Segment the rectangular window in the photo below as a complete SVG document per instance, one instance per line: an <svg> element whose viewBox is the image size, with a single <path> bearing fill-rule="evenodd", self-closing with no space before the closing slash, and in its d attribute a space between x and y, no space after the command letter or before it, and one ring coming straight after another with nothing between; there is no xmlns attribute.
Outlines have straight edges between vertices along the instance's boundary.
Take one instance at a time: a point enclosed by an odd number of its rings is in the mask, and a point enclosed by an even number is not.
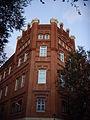
<svg viewBox="0 0 90 120"><path fill-rule="evenodd" d="M65 86L65 84L64 75L61 75L61 87L64 88Z"/></svg>
<svg viewBox="0 0 90 120"><path fill-rule="evenodd" d="M21 89L24 85L25 81L25 74L22 75L21 87Z"/></svg>
<svg viewBox="0 0 90 120"><path fill-rule="evenodd" d="M60 52L60 59L63 63L64 61L64 53L62 52Z"/></svg>
<svg viewBox="0 0 90 120"><path fill-rule="evenodd" d="M8 74L10 75L11 73L11 65L9 68Z"/></svg>
<svg viewBox="0 0 90 120"><path fill-rule="evenodd" d="M45 39L49 39L50 37L49 33L48 35L47 33L45 36Z"/></svg>
<svg viewBox="0 0 90 120"><path fill-rule="evenodd" d="M39 36L38 34L38 39L43 39L43 35L41 33Z"/></svg>
<svg viewBox="0 0 90 120"><path fill-rule="evenodd" d="M61 41L59 37L58 39L58 43L61 44Z"/></svg>
<svg viewBox="0 0 90 120"><path fill-rule="evenodd" d="M5 92L5 96L9 95L8 94L8 86L6 86Z"/></svg>
<svg viewBox="0 0 90 120"><path fill-rule="evenodd" d="M18 68L21 64L21 58L19 58L18 63Z"/></svg>
<svg viewBox="0 0 90 120"><path fill-rule="evenodd" d="M46 82L46 70L42 70L44 69L38 71L38 84L45 84Z"/></svg>
<svg viewBox="0 0 90 120"><path fill-rule="evenodd" d="M24 56L24 62L26 62L28 58L28 53L26 52Z"/></svg>
<svg viewBox="0 0 90 120"><path fill-rule="evenodd" d="M40 56L45 57L47 56L47 46L40 46Z"/></svg>
<svg viewBox="0 0 90 120"><path fill-rule="evenodd" d="M17 78L16 80L15 87L15 92L18 88L19 80Z"/></svg>
<svg viewBox="0 0 90 120"><path fill-rule="evenodd" d="M38 98L37 100L36 107L36 111L39 112L45 112L45 99L43 98Z"/></svg>
<svg viewBox="0 0 90 120"><path fill-rule="evenodd" d="M0 75L0 82L2 78L2 75Z"/></svg>
<svg viewBox="0 0 90 120"><path fill-rule="evenodd" d="M15 103L12 103L11 109L11 113L14 113L15 111Z"/></svg>
<svg viewBox="0 0 90 120"><path fill-rule="evenodd" d="M4 71L3 78L3 80L6 76L6 71Z"/></svg>
<svg viewBox="0 0 90 120"><path fill-rule="evenodd" d="M68 50L68 46L66 44L65 48Z"/></svg>
<svg viewBox="0 0 90 120"><path fill-rule="evenodd" d="M17 104L16 102L17 106L17 112L21 112L22 110L22 100L19 100Z"/></svg>
<svg viewBox="0 0 90 120"><path fill-rule="evenodd" d="M64 48L64 42L62 40L62 45Z"/></svg>
<svg viewBox="0 0 90 120"><path fill-rule="evenodd" d="M62 112L66 113L67 111L67 103L64 101L62 101Z"/></svg>
<svg viewBox="0 0 90 120"><path fill-rule="evenodd" d="M2 90L0 90L0 101L2 97Z"/></svg>

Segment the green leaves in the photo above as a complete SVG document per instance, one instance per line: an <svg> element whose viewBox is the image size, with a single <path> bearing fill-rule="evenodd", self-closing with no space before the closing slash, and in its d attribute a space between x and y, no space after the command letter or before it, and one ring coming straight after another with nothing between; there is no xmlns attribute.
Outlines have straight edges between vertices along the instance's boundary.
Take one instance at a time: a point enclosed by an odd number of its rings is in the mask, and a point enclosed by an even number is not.
<svg viewBox="0 0 90 120"><path fill-rule="evenodd" d="M59 85L59 91L62 92L62 95L66 95L66 98L68 95L68 100L67 102L68 106L68 111L70 111L69 109L72 108L71 112L72 114L72 120L78 120L82 119L83 120L84 116L85 118L84 113L86 112L87 108L86 104L88 104L87 102L88 96L87 92L88 93L90 74L90 63L88 61L87 53L83 48L83 47L78 46L78 50L77 50L74 52L69 53L69 56L68 54L67 59L65 63L65 68L62 68L64 69L58 71L59 76L58 76L60 81L61 81L60 73L61 74L65 75L64 76L64 81L65 85L64 89L60 89L61 86ZM59 83L57 84L61 84L61 82L57 82ZM68 115L71 113L67 112ZM68 119L70 117L69 115Z"/></svg>

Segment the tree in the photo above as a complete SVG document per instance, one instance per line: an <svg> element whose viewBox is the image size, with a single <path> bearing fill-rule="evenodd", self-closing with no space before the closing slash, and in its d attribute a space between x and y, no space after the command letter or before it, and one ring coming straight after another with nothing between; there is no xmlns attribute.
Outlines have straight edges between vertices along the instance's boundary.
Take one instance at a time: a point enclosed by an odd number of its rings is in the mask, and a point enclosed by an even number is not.
<svg viewBox="0 0 90 120"><path fill-rule="evenodd" d="M67 107L67 112L69 120L70 120L71 117L71 120L80 120L80 119L84 120L86 116L85 116L88 111L88 107L87 109L88 103L88 97L90 97L88 93L88 87L90 87L90 86L87 86L90 84L88 84L90 80L89 81L90 75L90 65L88 61L87 63L87 54L83 48L84 47L79 47L77 48L79 49L74 52L69 53L69 54L65 63L65 67L61 70L58 71L58 84L59 92L63 94L61 95L66 95L67 103L68 109ZM87 120L89 120L88 116L87 115ZM62 81L62 77L63 75L63 79Z"/></svg>
<svg viewBox="0 0 90 120"><path fill-rule="evenodd" d="M31 0L0 0L0 63L4 62L3 61L3 58L5 58L4 48L6 43L8 42L8 36L9 38L11 34L9 33L13 32L14 28L16 30L21 30L21 29L24 25L25 21L25 17L23 15L24 11L24 7L25 7L29 4Z"/></svg>

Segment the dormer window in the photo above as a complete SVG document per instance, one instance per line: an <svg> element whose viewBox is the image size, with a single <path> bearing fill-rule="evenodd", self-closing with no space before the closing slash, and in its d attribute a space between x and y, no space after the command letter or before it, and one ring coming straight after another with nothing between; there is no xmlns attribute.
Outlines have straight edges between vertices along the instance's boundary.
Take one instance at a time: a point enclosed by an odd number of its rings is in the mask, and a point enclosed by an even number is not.
<svg viewBox="0 0 90 120"><path fill-rule="evenodd" d="M38 37L38 39L41 39L39 40L43 39L43 35L41 34L39 34Z"/></svg>
<svg viewBox="0 0 90 120"><path fill-rule="evenodd" d="M50 37L49 33L48 35L47 33L45 36L45 39L49 39Z"/></svg>

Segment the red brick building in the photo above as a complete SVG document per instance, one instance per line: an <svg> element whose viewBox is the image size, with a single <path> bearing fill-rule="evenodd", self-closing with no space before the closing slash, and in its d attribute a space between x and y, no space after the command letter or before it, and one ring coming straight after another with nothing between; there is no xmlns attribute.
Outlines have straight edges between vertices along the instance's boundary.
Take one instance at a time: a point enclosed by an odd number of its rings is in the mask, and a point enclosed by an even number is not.
<svg viewBox="0 0 90 120"><path fill-rule="evenodd" d="M18 36L17 39L17 44L15 53L10 58L0 69L0 120L12 120L16 119L21 120L49 120L54 119L53 117L58 120L59 119L63 120L63 115L65 115L66 110L64 102L64 98L57 92L56 82L57 78L57 70L62 68L65 64L65 60L67 55L69 51L74 50L75 50L75 43L74 41L75 37L73 36L69 37L69 30L68 28L65 32L63 29L63 23L60 23L60 27L56 26L58 21L53 18L50 20L50 24L39 24L39 20L37 19L32 20L32 25L28 24L27 29L22 31L22 36Z"/></svg>

